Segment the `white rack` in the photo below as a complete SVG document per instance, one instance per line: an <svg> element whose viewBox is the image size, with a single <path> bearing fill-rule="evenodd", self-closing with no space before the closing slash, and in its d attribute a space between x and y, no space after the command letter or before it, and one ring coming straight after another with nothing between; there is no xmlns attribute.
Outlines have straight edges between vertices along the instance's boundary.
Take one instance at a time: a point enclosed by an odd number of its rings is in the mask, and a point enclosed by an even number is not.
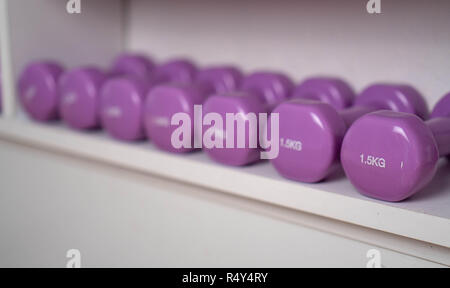
<svg viewBox="0 0 450 288"><path fill-rule="evenodd" d="M156 150L150 142L134 143L123 143L112 140L103 133L77 133L58 123L44 125L31 122L17 108L14 86L18 73L29 60L37 58L59 58L69 67L90 63L105 67L117 53L123 49L150 52L157 60L185 54L201 64L228 62L239 64L247 71L263 68L272 68L287 72L298 80L313 74L333 74L349 79L358 91L370 82L387 80L413 83L423 91L431 105L450 88L447 77L450 72L450 42L447 29L450 25L449 2L443 1L432 7L417 1L412 1L405 7L399 4L385 2L383 16L366 15L361 1L350 1L337 5L330 0L319 4L307 4L290 1L283 3L267 1L146 1L83 1L82 15L64 14L65 2L52 0L38 2L16 1L1 1L2 61L5 112L0 122L0 139L34 146L57 153L64 153L82 159L88 159L168 179L266 203L301 213L313 214L328 219L406 239L414 239L417 251L386 245L384 247L450 266L450 165L445 161L440 162L438 173L432 183L425 189L410 199L400 203L388 203L366 198L357 193L341 171L323 183L311 185L293 182L280 177L268 162L241 168L230 168L213 163L202 152L183 155L172 155ZM418 252L417 243L424 243L439 252ZM322 22L324 14L328 15L328 21ZM354 57L358 52L368 57Z"/></svg>

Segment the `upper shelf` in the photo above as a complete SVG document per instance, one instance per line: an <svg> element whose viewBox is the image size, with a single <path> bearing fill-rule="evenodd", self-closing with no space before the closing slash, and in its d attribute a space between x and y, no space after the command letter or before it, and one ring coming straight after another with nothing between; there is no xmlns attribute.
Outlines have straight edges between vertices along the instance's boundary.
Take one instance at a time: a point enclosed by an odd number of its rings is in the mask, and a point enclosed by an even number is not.
<svg viewBox="0 0 450 288"><path fill-rule="evenodd" d="M33 123L23 116L11 119L0 119L0 138L16 141L70 154L74 156L83 157L180 181L277 205L395 234L450 248L450 165L445 161L441 161L437 176L427 188L406 201L399 203L388 203L366 198L357 193L341 171L326 181L316 184L306 184L290 181L280 177L270 164L265 162L243 168L226 167L213 162L203 153L199 152L182 155L173 155L157 150L150 142L126 143L114 141L102 132L89 133L75 132L58 123L45 125Z"/></svg>

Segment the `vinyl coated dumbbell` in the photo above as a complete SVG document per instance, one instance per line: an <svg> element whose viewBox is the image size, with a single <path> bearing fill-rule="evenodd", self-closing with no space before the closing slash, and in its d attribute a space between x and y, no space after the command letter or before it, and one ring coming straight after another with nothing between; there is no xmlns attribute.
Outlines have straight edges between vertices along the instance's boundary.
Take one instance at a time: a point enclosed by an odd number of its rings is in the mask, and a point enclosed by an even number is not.
<svg viewBox="0 0 450 288"><path fill-rule="evenodd" d="M425 121L416 116L410 114L386 111L374 112L359 119L349 130L344 139L341 154L342 163L347 176L360 193L370 197L387 201L401 201L413 195L427 185L435 174L439 157L449 155L450 151L450 92L437 104L433 111L431 120Z"/></svg>
<svg viewBox="0 0 450 288"><path fill-rule="evenodd" d="M331 174L339 164L339 157L342 140L348 128L355 120L365 114L381 109L385 109L416 114L426 119L428 116L426 103L418 92L411 87L403 85L377 84L368 87L356 98L354 106L338 111L330 105L324 102L305 100L293 100L280 104L272 113L279 113L279 125L280 149L278 157L270 161L283 177L297 181L312 183L321 181Z"/></svg>
<svg viewBox="0 0 450 288"><path fill-rule="evenodd" d="M196 78L196 82L203 85L207 85L211 86L215 93L226 93L236 91L239 89L242 82L243 76L242 72L237 68L233 66L214 66L203 69L199 71Z"/></svg>
<svg viewBox="0 0 450 288"><path fill-rule="evenodd" d="M247 91L244 97L238 96L228 99L222 95L214 96L209 99L205 105L205 113L210 112L219 112L225 120L226 113L234 113L242 111L244 115L251 112L255 114L264 113L269 113L276 104L289 98L288 94L292 88L292 82L285 76L277 74L271 75L268 73L255 73L245 80L243 86ZM299 98L320 99L331 103L335 103L340 107L345 107L354 97L352 90L349 85L341 80L333 78L315 78L306 81L295 89L295 97ZM246 133L254 133L244 136L248 136L245 148L237 148L237 135L235 132L235 148L217 149L218 148L205 149L210 157L214 160L221 163L229 165L238 166L249 164L260 160L260 146L257 149L248 147L248 139L261 136L252 131L246 130ZM219 131L218 135L223 137L226 143L226 134L228 130L223 131ZM258 96L260 101L255 101L255 95ZM258 122L258 128L256 133L260 131ZM266 95L266 97L259 97L262 95ZM280 91L286 92L281 94Z"/></svg>
<svg viewBox="0 0 450 288"><path fill-rule="evenodd" d="M101 88L105 80L118 77L125 76L133 77L142 82L146 82L150 81L152 70L154 66L153 62L149 59L141 55L123 54L116 58L109 72L105 72L95 67L81 67L69 70L60 77L59 84L60 101L59 106L59 113L63 121L70 127L76 129L91 129L100 127L100 94Z"/></svg>
<svg viewBox="0 0 450 288"><path fill-rule="evenodd" d="M109 74L114 75L129 75L137 78L143 81L150 81L154 76L154 71L156 67L155 63L149 58L145 56L140 54L135 54L125 53L118 56L113 63L111 70Z"/></svg>
<svg viewBox="0 0 450 288"><path fill-rule="evenodd" d="M336 109L340 110L351 106L355 99L355 93L349 84L345 81L339 78L331 77L313 77L305 80L295 88L292 94L292 99L302 99L317 100L329 104Z"/></svg>
<svg viewBox="0 0 450 288"><path fill-rule="evenodd" d="M236 92L219 94L214 95L207 100L203 107L204 114L215 113L222 119L221 128L217 129L216 123L206 123L203 128L204 140L206 133L206 138L211 139L224 148L218 147L211 147L207 143L203 143L203 147L208 156L215 161L226 165L241 166L253 163L260 159L260 150L259 145L253 145L255 141L259 140L259 121L255 123L250 117L254 116L258 117L259 113L269 113L272 107L278 103L289 98L292 91L293 83L286 75L276 72L261 71L251 74L244 78L240 91ZM226 116L231 113L237 116L233 129L234 133L227 135L231 130L226 124ZM238 130L238 122L242 123L245 127L241 134ZM243 137L244 145L238 146L239 138ZM249 129L250 122L253 122L254 129Z"/></svg>
<svg viewBox="0 0 450 288"><path fill-rule="evenodd" d="M257 95L261 100L264 103L271 107L289 98L291 95L293 87L293 83L291 79L287 76L282 73L266 71L259 71L251 74L244 78L241 88L242 91Z"/></svg>
<svg viewBox="0 0 450 288"><path fill-rule="evenodd" d="M29 64L22 72L19 78L18 88L19 92L19 100L26 113L34 120L39 121L49 121L59 118L58 110L59 100L58 81L64 70L60 64L49 61L41 61Z"/></svg>
<svg viewBox="0 0 450 288"><path fill-rule="evenodd" d="M158 85L148 93L145 107L145 122L146 134L157 147L168 152L179 153L189 152L201 147L201 129L193 126L197 123L201 123L202 119L194 119L196 114L194 110L194 105L200 105L212 94L222 91L232 91L238 88L243 77L240 70L232 66L216 66L200 70L197 74L195 83L191 84L180 84ZM190 122L190 134L184 137L190 137L189 144L181 147L172 141L172 135L177 130L177 125L171 125L172 117L177 113L182 113L189 116Z"/></svg>
<svg viewBox="0 0 450 288"><path fill-rule="evenodd" d="M197 74L197 70L196 66L191 60L181 58L177 59L170 60L158 66L153 77L153 82L157 84L160 83L177 83L190 84L194 82Z"/></svg>
<svg viewBox="0 0 450 288"><path fill-rule="evenodd" d="M102 124L106 131L113 137L120 140L131 141L144 139L146 136L144 125L144 109L145 99L150 88L161 83L169 82L184 83L195 76L196 70L195 66L189 60L174 60L155 68L155 71L150 80L146 81L132 76L120 77L116 77L105 82L101 91L101 118Z"/></svg>

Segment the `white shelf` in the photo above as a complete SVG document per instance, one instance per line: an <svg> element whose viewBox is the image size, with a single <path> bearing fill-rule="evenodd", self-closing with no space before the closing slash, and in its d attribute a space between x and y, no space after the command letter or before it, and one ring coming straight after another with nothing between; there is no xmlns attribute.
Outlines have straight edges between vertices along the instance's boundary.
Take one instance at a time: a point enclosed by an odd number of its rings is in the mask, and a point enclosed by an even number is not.
<svg viewBox="0 0 450 288"><path fill-rule="evenodd" d="M317 184L303 184L287 180L279 176L270 164L266 162L242 168L226 167L213 162L203 153L199 152L182 155L173 155L158 150L150 143L146 141L138 143L124 143L112 140L103 132L93 132L85 133L72 131L60 123L48 124L35 124L22 116L15 119L0 119L0 138L40 147L45 149L103 162L139 171L236 195L330 218L450 248L450 164L445 161L440 162L438 173L432 183L424 190L406 201L399 203L388 203L366 198L357 193L341 171L325 182Z"/></svg>

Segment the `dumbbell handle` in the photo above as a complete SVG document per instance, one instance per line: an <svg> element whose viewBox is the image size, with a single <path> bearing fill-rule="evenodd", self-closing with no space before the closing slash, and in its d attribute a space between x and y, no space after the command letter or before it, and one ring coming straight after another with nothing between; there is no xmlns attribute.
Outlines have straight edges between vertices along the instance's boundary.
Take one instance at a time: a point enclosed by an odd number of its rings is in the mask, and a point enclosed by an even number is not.
<svg viewBox="0 0 450 288"><path fill-rule="evenodd" d="M360 105L362 106L352 106L352 107L341 110L338 111L339 114L345 122L347 129L359 118L365 115L366 114L379 110L378 108L368 106L364 106Z"/></svg>
<svg viewBox="0 0 450 288"><path fill-rule="evenodd" d="M441 157L445 156L450 155L450 118L439 117L435 118L429 120L425 122L432 133L434 137Z"/></svg>

